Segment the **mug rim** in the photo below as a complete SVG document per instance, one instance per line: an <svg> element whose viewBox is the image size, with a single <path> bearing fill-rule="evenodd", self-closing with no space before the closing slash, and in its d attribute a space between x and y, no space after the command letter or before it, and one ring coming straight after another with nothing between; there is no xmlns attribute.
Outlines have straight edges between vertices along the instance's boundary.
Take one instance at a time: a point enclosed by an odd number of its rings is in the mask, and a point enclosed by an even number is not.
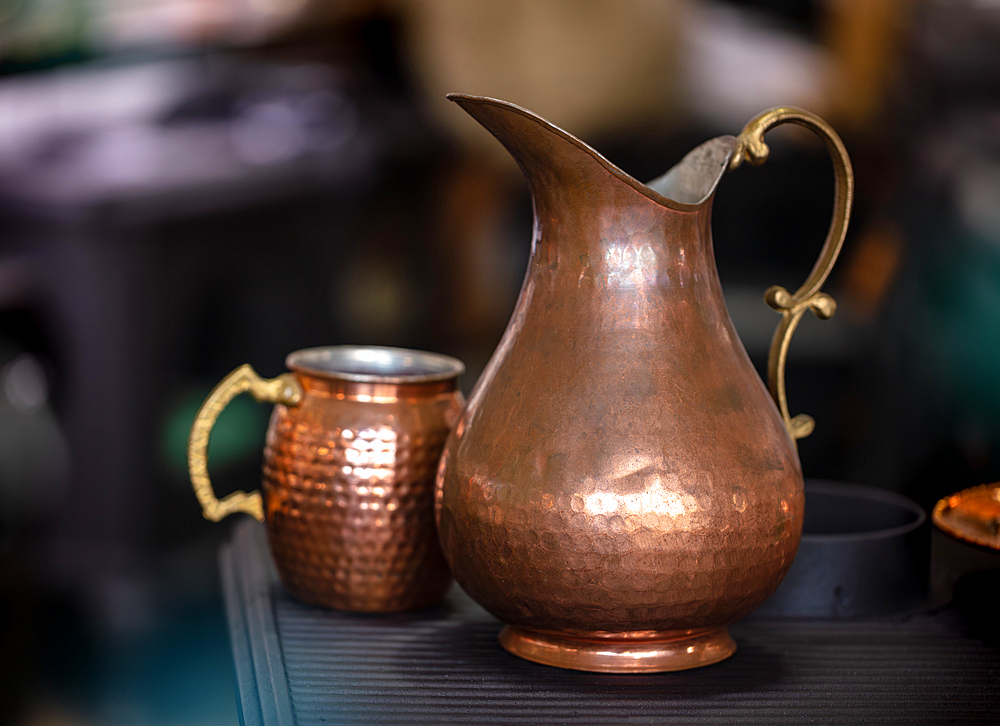
<svg viewBox="0 0 1000 726"><path fill-rule="evenodd" d="M313 347L295 351L286 356L286 364L291 370L315 377L360 383L413 384L445 381L456 378L465 372L465 365L458 359L444 354L410 349L369 345L339 345ZM384 368L385 372L371 372L372 368Z"/></svg>

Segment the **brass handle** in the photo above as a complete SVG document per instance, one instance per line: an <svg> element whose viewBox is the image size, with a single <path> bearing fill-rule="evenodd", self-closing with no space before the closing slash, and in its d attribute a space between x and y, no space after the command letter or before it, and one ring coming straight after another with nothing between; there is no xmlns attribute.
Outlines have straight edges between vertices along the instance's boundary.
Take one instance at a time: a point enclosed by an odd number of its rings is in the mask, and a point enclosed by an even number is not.
<svg viewBox="0 0 1000 726"><path fill-rule="evenodd" d="M230 514L241 511L247 512L263 523L264 517L262 498L259 491L250 492L236 491L219 501L215 496L208 472L207 450L212 429L218 417L231 400L241 393L249 392L257 401L295 405L302 399L302 389L292 374L286 373L272 379L262 379L248 363L231 372L213 389L200 408L193 423L188 442L188 465L193 488L202 507L205 518L214 521L219 521Z"/></svg>
<svg viewBox="0 0 1000 726"><path fill-rule="evenodd" d="M776 126L791 123L806 127L822 138L831 157L835 173L834 211L830 228L818 259L805 283L792 295L782 286L772 286L765 292L765 303L783 315L771 343L768 361L768 386L792 438L799 439L811 434L816 424L810 416L803 414L791 417L788 408L785 386L785 370L790 340L806 310L812 310L819 319L829 319L836 312L836 302L831 296L820 291L838 256L847 230L853 200L854 180L850 159L840 138L826 122L808 111L788 107L768 110L751 120L739 135L736 149L729 163L729 170L737 168L744 160L753 165L760 165L768 159L769 149L762 139L765 133Z"/></svg>

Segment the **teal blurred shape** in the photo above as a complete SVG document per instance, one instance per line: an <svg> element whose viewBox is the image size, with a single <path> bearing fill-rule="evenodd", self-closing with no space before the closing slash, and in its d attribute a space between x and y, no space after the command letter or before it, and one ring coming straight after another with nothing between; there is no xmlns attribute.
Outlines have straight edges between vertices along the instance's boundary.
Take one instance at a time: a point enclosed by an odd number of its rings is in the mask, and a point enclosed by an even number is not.
<svg viewBox="0 0 1000 726"><path fill-rule="evenodd" d="M911 364L928 390L928 397L958 419L973 422L1000 436L1000 240L965 231L952 229L933 245L916 278L915 305L908 327L909 348L914 359L901 361L904 365Z"/></svg>
<svg viewBox="0 0 1000 726"><path fill-rule="evenodd" d="M210 467L216 469L253 457L260 458L271 407L255 402L250 396L239 396L233 400L221 414L212 432L208 451ZM190 429L200 405L209 394L210 389L199 388L186 391L177 397L174 404L167 408L162 429L160 447L163 457L171 470L187 473L187 443Z"/></svg>

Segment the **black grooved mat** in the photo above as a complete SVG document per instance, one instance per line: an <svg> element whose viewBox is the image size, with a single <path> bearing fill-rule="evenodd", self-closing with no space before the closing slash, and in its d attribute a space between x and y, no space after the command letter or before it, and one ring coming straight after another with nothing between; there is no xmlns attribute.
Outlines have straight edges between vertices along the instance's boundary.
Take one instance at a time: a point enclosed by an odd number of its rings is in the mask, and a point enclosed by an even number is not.
<svg viewBox="0 0 1000 726"><path fill-rule="evenodd" d="M629 723L726 724L880 723L905 724L1000 724L1000 650L960 635L946 612L902 622L841 623L808 621L743 622L731 628L740 648L731 659L709 667L685 672L648 675L602 675L560 670L523 661L503 652L495 640L500 624L456 588L441 606L408 615L370 616L336 612L304 605L287 594L276 580L262 527L253 521L240 525L221 557L223 585L234 650L242 722L248 726L284 726L322 724L614 724Z"/></svg>

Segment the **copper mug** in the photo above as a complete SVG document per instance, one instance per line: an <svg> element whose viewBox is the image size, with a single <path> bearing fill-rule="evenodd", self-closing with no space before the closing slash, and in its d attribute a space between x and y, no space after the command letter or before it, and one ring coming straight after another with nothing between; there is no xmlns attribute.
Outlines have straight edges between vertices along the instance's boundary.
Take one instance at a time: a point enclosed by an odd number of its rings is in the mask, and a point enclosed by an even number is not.
<svg viewBox="0 0 1000 726"><path fill-rule="evenodd" d="M439 601L452 580L435 533L433 491L436 466L447 435L457 420L464 401L457 382L465 367L457 359L433 353L382 347L337 346L299 350L285 360L291 371L269 380L261 378L250 365L240 366L219 383L202 405L191 429L188 451L190 477L205 517L216 522L234 512L245 512L266 523L269 543L280 578L291 593L309 603L351 611L390 612L420 608ZM258 401L275 403L266 437L263 464L263 493L237 491L220 500L214 494L207 468L207 449L212 426L230 400L247 391Z"/></svg>

